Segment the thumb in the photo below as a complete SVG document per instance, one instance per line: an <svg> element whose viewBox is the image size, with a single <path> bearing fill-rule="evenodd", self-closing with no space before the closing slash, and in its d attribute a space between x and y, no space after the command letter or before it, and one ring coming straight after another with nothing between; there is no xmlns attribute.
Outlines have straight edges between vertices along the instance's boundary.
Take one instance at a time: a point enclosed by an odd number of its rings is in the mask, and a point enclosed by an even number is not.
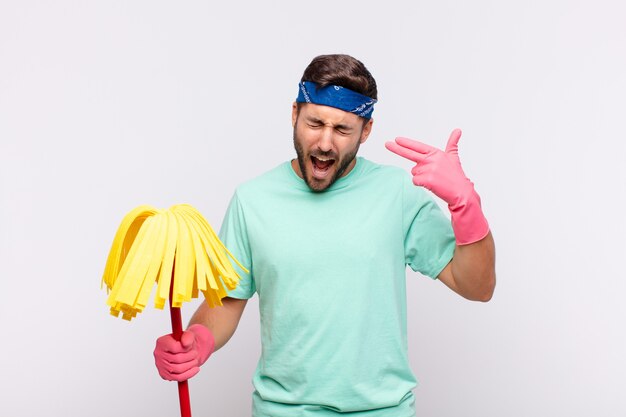
<svg viewBox="0 0 626 417"><path fill-rule="evenodd" d="M457 155L458 155L458 142L460 138L462 133L460 129L454 129L450 135L445 150L446 153L451 153Z"/></svg>
<svg viewBox="0 0 626 417"><path fill-rule="evenodd" d="M191 347L194 344L195 340L195 336L193 332L189 331L184 331L181 337L180 341L183 348L187 349Z"/></svg>

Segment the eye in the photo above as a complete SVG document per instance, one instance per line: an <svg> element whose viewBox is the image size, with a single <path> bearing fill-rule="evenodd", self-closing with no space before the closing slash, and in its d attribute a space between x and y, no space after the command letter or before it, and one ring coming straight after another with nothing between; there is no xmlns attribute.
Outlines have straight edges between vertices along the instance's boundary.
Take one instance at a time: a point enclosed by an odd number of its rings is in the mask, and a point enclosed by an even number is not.
<svg viewBox="0 0 626 417"><path fill-rule="evenodd" d="M322 125L323 124L312 122L308 122L307 124L309 128L316 129L321 127Z"/></svg>
<svg viewBox="0 0 626 417"><path fill-rule="evenodd" d="M336 128L335 130L340 134L344 136L350 135L351 134L351 130L342 128Z"/></svg>

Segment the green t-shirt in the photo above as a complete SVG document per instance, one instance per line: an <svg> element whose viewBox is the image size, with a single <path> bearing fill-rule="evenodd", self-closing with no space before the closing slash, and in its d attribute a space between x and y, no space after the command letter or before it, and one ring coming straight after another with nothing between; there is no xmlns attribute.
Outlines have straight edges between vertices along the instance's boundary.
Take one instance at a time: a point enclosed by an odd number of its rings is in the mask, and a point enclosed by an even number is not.
<svg viewBox="0 0 626 417"><path fill-rule="evenodd" d="M261 324L262 353L254 375L253 417L337 416L339 412L354 412L353 417L410 417L415 415L412 390L417 384L409 365L407 344L405 271L406 265L434 279L452 258L455 242L450 223L426 190L413 185L408 174L399 168L379 165L359 157L353 170L324 192L314 194L287 161L263 175L238 187L233 197L221 228L220 237L234 255L251 273L246 274L239 270L242 277L239 287L229 293L230 297L247 299L258 293Z"/></svg>

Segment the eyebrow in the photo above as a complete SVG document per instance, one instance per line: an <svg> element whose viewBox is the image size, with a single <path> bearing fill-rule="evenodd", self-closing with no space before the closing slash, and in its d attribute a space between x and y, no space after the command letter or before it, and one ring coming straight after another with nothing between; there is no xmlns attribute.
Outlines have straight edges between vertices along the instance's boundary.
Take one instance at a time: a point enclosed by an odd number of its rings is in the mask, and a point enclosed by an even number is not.
<svg viewBox="0 0 626 417"><path fill-rule="evenodd" d="M344 130L351 130L354 128L352 127L347 125L339 124L334 126L335 129Z"/></svg>
<svg viewBox="0 0 626 417"><path fill-rule="evenodd" d="M306 120L309 122L323 124L322 120L319 119L315 117L311 116L306 116Z"/></svg>
<svg viewBox="0 0 626 417"><path fill-rule="evenodd" d="M312 116L307 116L306 118L308 122L313 123L321 124L325 124L322 120L316 117ZM338 124L333 126L333 128L341 130L352 130L353 128L354 127L348 125L342 124Z"/></svg>

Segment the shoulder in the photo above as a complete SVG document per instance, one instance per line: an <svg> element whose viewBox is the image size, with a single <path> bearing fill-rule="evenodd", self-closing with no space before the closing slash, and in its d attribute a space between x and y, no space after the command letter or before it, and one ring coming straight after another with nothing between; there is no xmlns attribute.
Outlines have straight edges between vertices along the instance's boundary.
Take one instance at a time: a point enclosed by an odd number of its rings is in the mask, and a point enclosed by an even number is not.
<svg viewBox="0 0 626 417"><path fill-rule="evenodd" d="M406 186L408 184L412 184L410 174L405 170L396 166L380 164L361 157L362 172L361 176L368 182L380 182L388 186L393 187L394 185L401 188Z"/></svg>
<svg viewBox="0 0 626 417"><path fill-rule="evenodd" d="M284 162L256 177L244 182L237 187L235 191L235 195L240 198L253 198L259 194L265 194L271 189L289 180L288 169L289 162Z"/></svg>
<svg viewBox="0 0 626 417"><path fill-rule="evenodd" d="M278 194L283 190L293 188L294 175L291 171L291 166L289 161L282 163L266 172L256 177L242 183L235 188L234 198L243 204L259 204L267 201Z"/></svg>
<svg viewBox="0 0 626 417"><path fill-rule="evenodd" d="M363 157L359 157L360 161L359 161L362 166L362 171L364 175L387 176L389 177L398 178L406 177L408 173L403 169L396 166L381 164L370 160Z"/></svg>
<svg viewBox="0 0 626 417"><path fill-rule="evenodd" d="M433 200L429 192L421 186L417 186L413 184L411 174L405 169L395 166L376 163L362 158L363 169L362 172L362 179L370 186L379 188L381 193L394 195L412 204L419 203L424 203Z"/></svg>

